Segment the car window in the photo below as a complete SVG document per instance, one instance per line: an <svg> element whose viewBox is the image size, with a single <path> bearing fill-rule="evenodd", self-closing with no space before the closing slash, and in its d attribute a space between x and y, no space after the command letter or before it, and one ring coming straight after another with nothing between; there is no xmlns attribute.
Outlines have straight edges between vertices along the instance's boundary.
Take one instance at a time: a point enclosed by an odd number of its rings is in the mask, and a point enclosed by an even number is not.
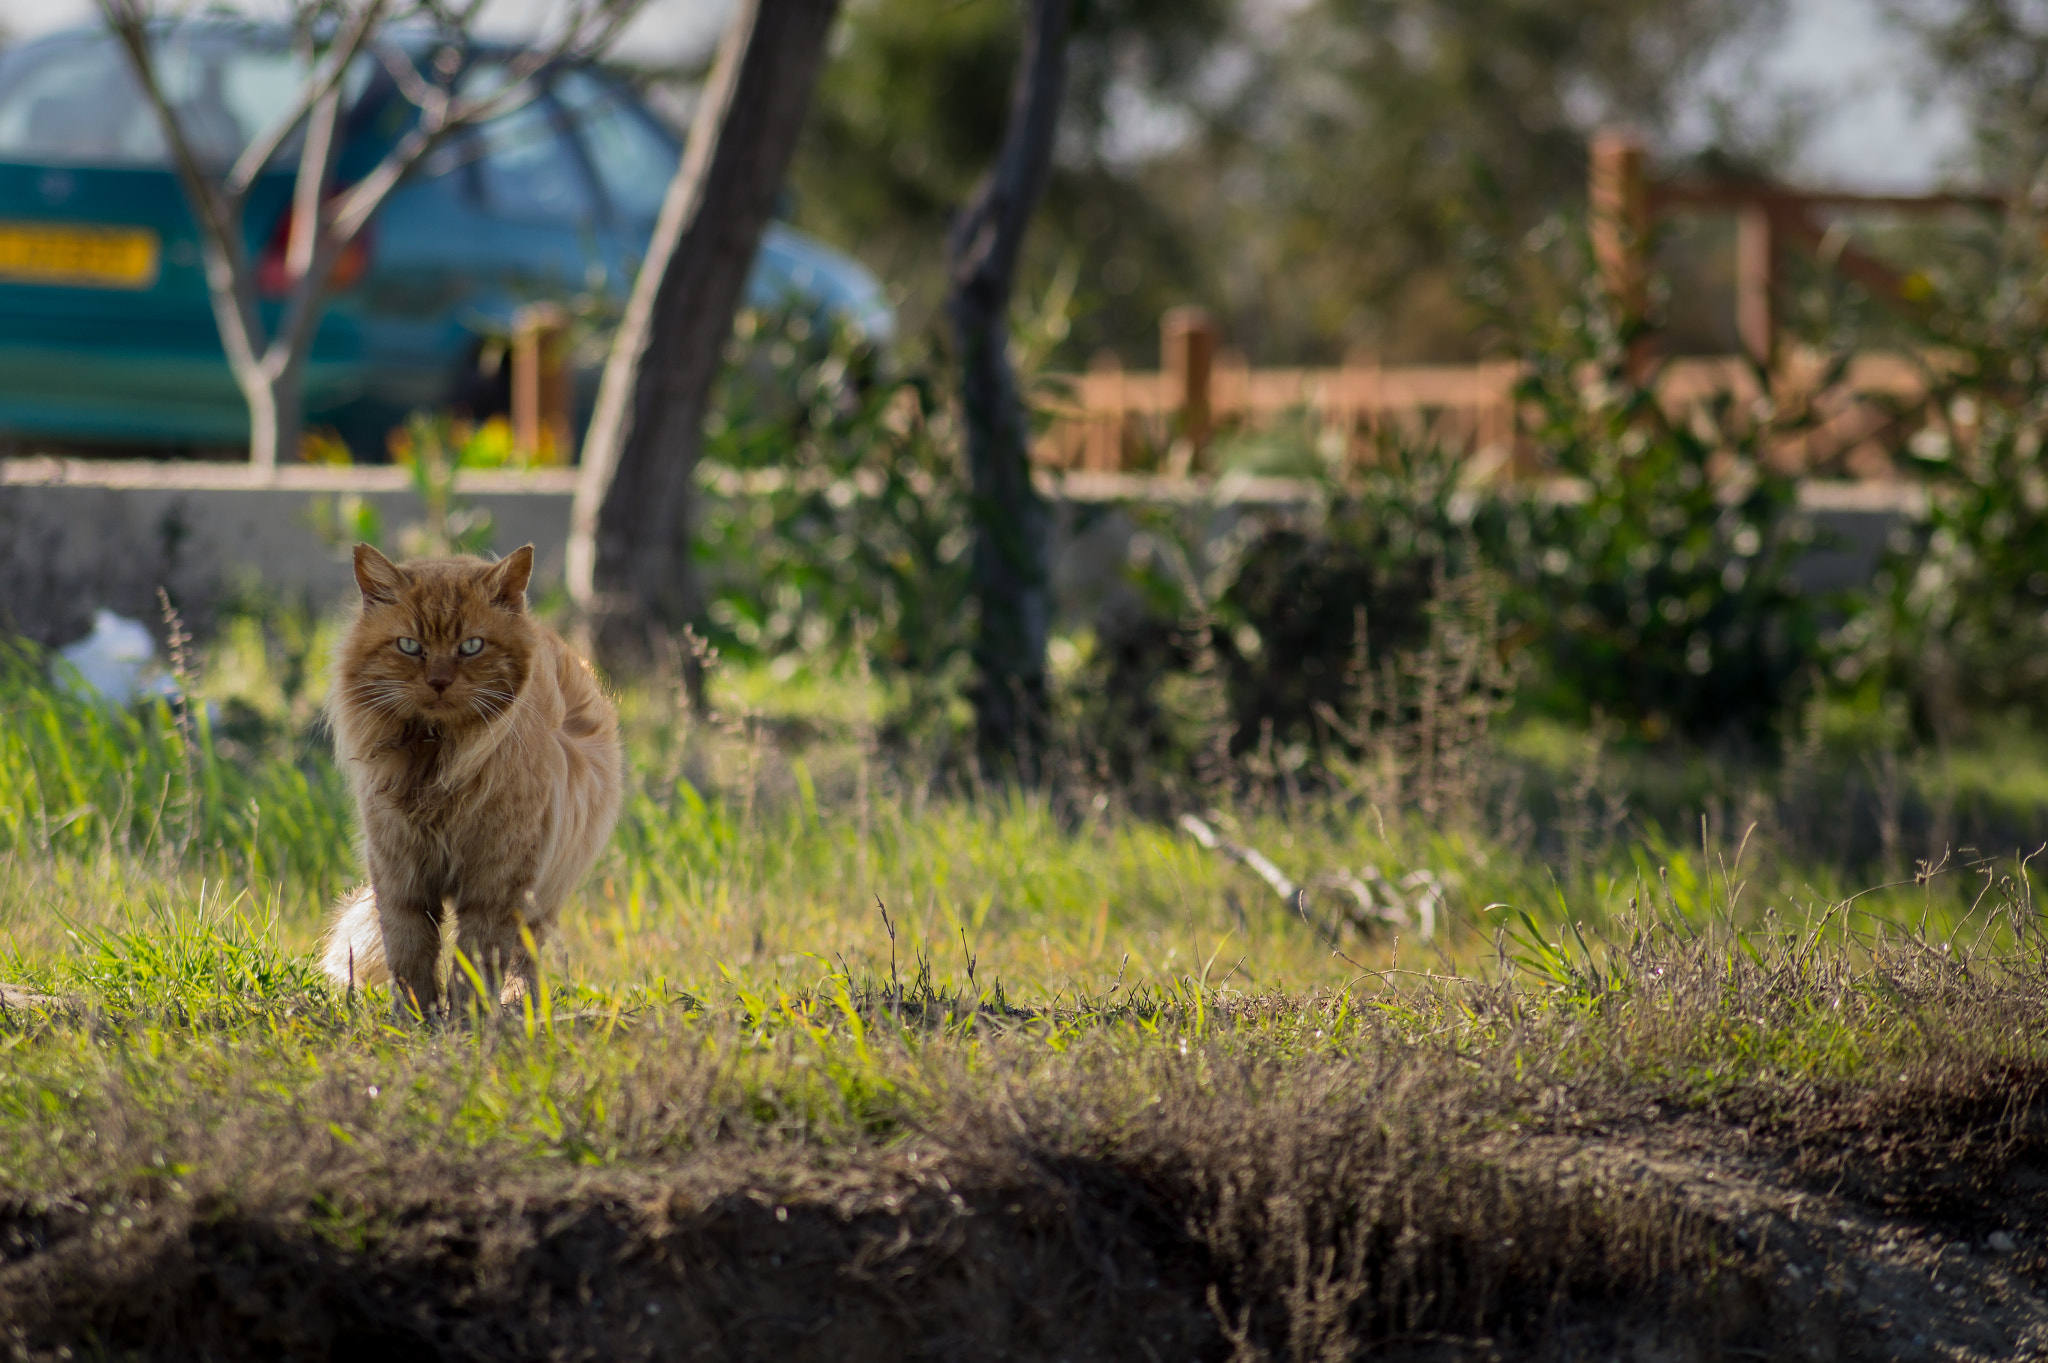
<svg viewBox="0 0 2048 1363"><path fill-rule="evenodd" d="M680 160L679 148L652 125L630 91L585 71L570 70L557 79L554 90L614 209L628 220L650 220L657 215Z"/></svg>
<svg viewBox="0 0 2048 1363"><path fill-rule="evenodd" d="M595 217L594 196L583 166L545 98L536 98L476 129L472 151L482 197L493 212L513 219L551 223L586 223ZM502 73L486 71L464 82L467 93L485 92L503 79Z"/></svg>
<svg viewBox="0 0 2048 1363"><path fill-rule="evenodd" d="M29 44L0 56L0 159L75 164L167 164L168 157L159 126L117 43L104 34ZM197 157L209 164L226 166L256 135L290 110L303 78L303 62L285 47L254 40L248 31L197 25L172 29L156 43L159 79ZM366 59L351 69L344 93L351 102L367 82L370 70Z"/></svg>

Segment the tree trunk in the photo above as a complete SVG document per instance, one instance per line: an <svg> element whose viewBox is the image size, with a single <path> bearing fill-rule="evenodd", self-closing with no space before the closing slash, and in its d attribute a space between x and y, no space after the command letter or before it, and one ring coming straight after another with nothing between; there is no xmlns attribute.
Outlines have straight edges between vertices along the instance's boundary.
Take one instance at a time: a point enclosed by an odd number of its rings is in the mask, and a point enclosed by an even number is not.
<svg viewBox="0 0 2048 1363"><path fill-rule="evenodd" d="M304 427L304 374L307 358L302 348L289 356L270 384L275 417L267 466L272 468L299 460ZM265 465L263 453L252 446L252 462L260 467Z"/></svg>
<svg viewBox="0 0 2048 1363"><path fill-rule="evenodd" d="M1027 417L1009 358L1008 312L1022 240L1045 189L1066 78L1066 47L1072 0L1030 0L1024 46L1008 121L994 167L954 225L949 242L950 291L948 306L961 362L961 396L976 523L971 572L979 604L974 701L983 760L1032 781L1041 755L1046 701L1045 657L1052 611L1049 557L1050 513L1030 479Z"/></svg>
<svg viewBox="0 0 2048 1363"><path fill-rule="evenodd" d="M249 417L249 459L252 467L267 474L275 470L281 461L282 425L287 418L286 402L275 383L259 372L244 379L238 374Z"/></svg>
<svg viewBox="0 0 2048 1363"><path fill-rule="evenodd" d="M654 635L689 623L697 605L689 560L691 486L708 403L747 275L798 138L838 0L742 0L727 30L610 354L583 453L568 550L568 582L598 657L611 667L640 667L652 657Z"/></svg>
<svg viewBox="0 0 2048 1363"><path fill-rule="evenodd" d="M303 386L306 358L303 346L289 347L287 342L275 342L261 358L248 358L246 337L241 345L224 345L235 382L244 399L249 418L249 458L252 467L267 474L297 459L304 429ZM234 322L221 323L224 337Z"/></svg>

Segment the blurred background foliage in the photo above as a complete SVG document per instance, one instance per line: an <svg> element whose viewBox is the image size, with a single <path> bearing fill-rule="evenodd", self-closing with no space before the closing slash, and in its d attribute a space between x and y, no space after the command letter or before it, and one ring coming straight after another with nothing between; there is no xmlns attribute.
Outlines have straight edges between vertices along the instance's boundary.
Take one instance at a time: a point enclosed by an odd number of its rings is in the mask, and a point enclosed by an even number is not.
<svg viewBox="0 0 2048 1363"><path fill-rule="evenodd" d="M1067 260L1078 262L1080 307L1059 359L1072 366L1107 348L1132 365L1156 360L1158 313L1191 301L1214 309L1231 341L1267 364L1329 361L1363 348L1394 360L1470 357L1481 342L1459 300L1459 228L1479 187L1520 231L1584 197L1587 131L1610 121L1655 132L1669 125L1688 78L1710 53L1767 39L1783 8L1777 0L1601 0L1565 10L1524 0L1322 0L1300 5L1234 5L1221 0L1092 0L1079 8L1073 77L1048 201L1033 229L1027 275L1043 283ZM999 0L861 0L849 6L791 179L796 223L856 249L902 292L910 331L932 319L943 295L944 225L989 162L1000 133L1018 41L1014 7ZM1727 120L1720 154L1763 167L1775 152L1769 135Z"/></svg>
<svg viewBox="0 0 2048 1363"><path fill-rule="evenodd" d="M942 391L922 373L887 373L866 341L844 330L826 330L802 313L748 311L741 315L698 470L705 499L695 548L706 582L708 641L737 662L780 662L784 676L806 661L835 672L848 665L873 667L903 680L919 703L963 685L973 618L967 577L968 521L952 418Z"/></svg>
<svg viewBox="0 0 2048 1363"><path fill-rule="evenodd" d="M2029 188L2037 186L2048 150L2048 14L2024 0L1886 0L1887 17L1914 35L1929 61L1923 83L1959 98L1966 109L1976 141L1979 168L1996 183Z"/></svg>
<svg viewBox="0 0 2048 1363"><path fill-rule="evenodd" d="M1389 440L1366 465L1347 464L1307 419L1225 436L1210 454L1219 469L1307 478L1319 491L1305 515L1243 517L1217 534L1217 508L1147 513L1113 599L1059 642L1073 722L1119 771L1169 753L1192 773L1224 726L1234 755L1344 745L1366 717L1401 709L1384 669L1415 679L1433 647L1465 648L1471 696L1512 696L1521 715L1608 727L1633 739L1784 741L1821 700L1875 723L1953 739L1995 721L2039 721L2048 696L2048 476L2042 473L2044 274L2038 193L2013 218L1857 229L1925 286L1918 313L1889 313L1821 268L1788 261L1782 297L1787 335L1836 357L1871 344L1940 346L1940 418L1902 451L1930 490L1927 521L1897 536L1872 591L1842 602L1802 594L1791 566L1812 535L1761 449L1808 414L1724 405L1679 422L1661 412L1589 281L1583 236L1587 134L1608 123L1671 134L1702 65L1763 52L1788 19L1788 0L1591 0L1568 11L1527 0L1088 0L1080 6L1054 183L1031 236L1015 346L1028 381L1081 366L1104 350L1151 368L1164 307L1201 302L1219 315L1227 342L1267 366L1368 354L1390 361L1525 356L1535 455L1571 493L1482 484L1427 445ZM802 316L743 315L705 452L698 554L706 573L708 643L740 663L832 674L863 667L905 684L906 711L953 715L974 617L965 572L968 521L938 315L947 220L989 164L1007 108L1019 26L1007 0L850 0L790 180L791 219L853 249L898 291L905 339L886 359ZM1889 0L1887 14L1929 58L1921 79L1963 96L1984 183L2037 190L2048 145L2048 26L2014 0ZM1672 221L1660 231L1652 312L1660 354L1733 353L1727 223ZM435 543L462 546L485 534L451 491L456 469L502 459L500 431L419 425L411 433ZM1725 177L1787 172L1802 110L1709 105L1710 135L1687 167ZM338 535L367 533L337 504Z"/></svg>
<svg viewBox="0 0 2048 1363"><path fill-rule="evenodd" d="M1907 441L1899 455L1928 493L1926 513L1917 524L1896 530L1869 594L1840 631L1833 663L1836 684L1858 696L1866 711L1903 703L1916 731L1950 741L1967 736L1989 718L2006 725L2037 725L2048 716L2048 472L2042 452L2048 433L2048 369L2040 338L2048 332L2048 247L2040 205L2031 204L2014 217L1973 275L1929 274L1932 299L1921 329L1941 359L1932 372L1935 417Z"/></svg>
<svg viewBox="0 0 2048 1363"><path fill-rule="evenodd" d="M1789 0L1594 0L1565 8L1522 0L1305 0L1288 4L1091 0L1080 7L1055 177L1029 243L1025 292L1040 290L1061 268L1076 268L1079 309L1056 359L1074 368L1106 349L1134 367L1156 362L1160 311L1197 302L1218 315L1228 342L1264 364L1327 363L1361 352L1392 362L1469 359L1506 341L1465 305L1474 228L1508 241L1584 201L1587 135L1602 125L1629 125L1658 145L1686 144L1685 165L1722 177L1787 175L1820 111L1806 95L1769 96L1752 80L1703 85L1708 68L1746 70L1783 36ZM927 330L943 299L944 226L988 163L999 137L1019 38L1014 6L1004 0L852 0L791 177L794 221L853 248L900 292L907 332ZM2015 0L1880 0L1885 18L1924 58L1897 79L1959 103L1975 136L1975 151L1949 177L2031 190L2048 149L2048 22ZM1731 353L1732 226L1705 219L1670 224L1660 243L1671 353ZM1800 269L1788 295L1811 326L1856 304L1855 291ZM1955 231L1878 223L1871 235L1939 268Z"/></svg>
<svg viewBox="0 0 2048 1363"><path fill-rule="evenodd" d="M1938 291L1910 327L1943 348L1935 420L1912 437L1908 453L1928 491L1927 519L1896 534L1872 588L1824 599L1799 583L1800 556L1823 543L1768 449L1818 419L1797 399L1712 403L1675 416L1655 402L1656 369L1630 359L1638 334L1619 325L1595 285L1583 231L1557 219L1528 234L1471 304L1522 345L1529 453L1553 478L1502 481L1423 441L1386 434L1364 460L1308 417L1221 438L1208 457L1222 473L1287 474L1313 490L1306 504L1284 509L1217 502L1121 507L1136 528L1127 559L1055 650L1068 738L1102 779L1201 783L1204 772L1255 758L1271 776L1362 758L1373 725L1411 723L1428 707L1480 706L1651 746L1682 741L1769 755L1799 743L1817 704L1866 733L1951 741L2042 718L2048 702L2048 482L2040 457L2048 414L2038 341L2048 268L2037 231L2011 231L1991 299ZM704 560L715 581L712 637L738 658L828 673L865 665L913 683L896 724L944 723L963 680L972 606L964 571L967 509L943 385L919 376L887 375L853 339L813 334L798 320L751 317L742 330L784 328L727 373L726 415L707 448ZM1021 354L1052 354L1043 336L1024 335Z"/></svg>

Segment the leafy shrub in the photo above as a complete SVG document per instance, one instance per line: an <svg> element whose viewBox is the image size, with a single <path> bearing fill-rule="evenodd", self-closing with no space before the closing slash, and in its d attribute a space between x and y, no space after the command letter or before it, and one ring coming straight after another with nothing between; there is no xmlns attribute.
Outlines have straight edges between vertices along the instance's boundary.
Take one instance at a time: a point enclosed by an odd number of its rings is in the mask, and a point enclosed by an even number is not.
<svg viewBox="0 0 2048 1363"><path fill-rule="evenodd" d="M2048 715L2048 476L2040 458L2045 404L2034 394L2013 407L1988 407L1964 441L1923 441L1913 458L1929 481L1926 523L1895 536L1867 608L1842 631L1837 676L1866 698L1887 691L1905 695L1921 728L1947 738L1959 737L1982 714L1996 714L2030 722Z"/></svg>
<svg viewBox="0 0 2048 1363"><path fill-rule="evenodd" d="M1805 419L1768 406L1740 413L1726 394L1676 417L1659 404L1653 372L1639 372L1629 357L1629 338L1581 321L1534 358L1519 395L1537 417L1529 433L1541 462L1568 480L1532 497L1494 499L1485 522L1487 560L1514 583L1507 612L1519 621L1537 665L1530 700L1542 710L1580 720L1601 713L1651 740L1676 731L1696 738L1734 732L1757 738L1768 731L1819 654L1819 616L1791 570L1814 536L1797 507L1797 482L1768 460L1768 445Z"/></svg>
<svg viewBox="0 0 2048 1363"><path fill-rule="evenodd" d="M1454 471L1442 460L1418 459L1361 470L1338 484L1320 527L1269 526L1234 556L1229 584L1217 599L1217 646L1223 660L1240 747L1269 732L1289 741L1307 737L1320 710L1347 708L1354 652L1362 644L1377 658L1419 645L1429 632L1429 607L1445 574L1456 572L1471 555L1452 508Z"/></svg>
<svg viewBox="0 0 2048 1363"><path fill-rule="evenodd" d="M1814 538L1797 507L1797 482L1771 460L1772 450L1812 428L1816 415L1808 398L1839 378L1840 363L1814 388L1791 391L1756 372L1761 399L1739 404L1726 394L1675 412L1660 403L1653 340L1665 302L1663 282L1652 280L1647 319L1624 317L1599 282L1586 232L1556 218L1527 234L1473 224L1470 298L1506 350L1527 359L1529 371L1519 390L1528 456L1556 482L1524 500L1496 499L1480 519L1487 561L1514 584L1506 605L1534 664L1527 705L1575 721L1600 713L1638 737L1761 735L1780 719L1821 655L1818 604L1801 591L1792 567Z"/></svg>
<svg viewBox="0 0 2048 1363"><path fill-rule="evenodd" d="M695 549L706 576L710 638L723 650L742 659L789 658L835 668L859 649L876 665L925 687L952 685L963 672L969 627L967 498L947 414L929 382L880 375L875 356L854 335L821 333L802 315L746 314L740 320L740 343L752 358L727 366L699 474L708 496Z"/></svg>
<svg viewBox="0 0 2048 1363"><path fill-rule="evenodd" d="M1160 676L1214 666L1236 752L1274 743L1328 747L1337 733L1325 716L1359 721L1357 650L1403 669L1429 639L1448 583L1461 583L1461 639L1483 615L1496 653L1521 652L1522 705L1582 722L1600 714L1642 738L1767 734L1821 654L1818 613L1791 571L1813 536L1796 505L1796 483L1764 458L1769 443L1805 419L1799 411L1734 411L1726 400L1674 418L1656 400L1653 375L1634 373L1621 338L1579 317L1535 359L1520 396L1537 418L1527 434L1553 480L1460 488L1461 460L1384 439L1370 468L1323 465L1324 508L1307 522L1267 521L1222 537L1206 561L1205 583L1175 595L1174 572L1153 568L1144 593L1151 613L1101 630L1097 679L1105 738L1155 758L1176 744L1155 697ZM1510 684L1499 657L1465 683L1488 695ZM1277 435L1267 433L1259 456L1270 464ZM1317 467L1307 451L1292 466Z"/></svg>
<svg viewBox="0 0 2048 1363"><path fill-rule="evenodd" d="M2048 321L2048 263L2034 225L2008 235L2009 251L1984 278L1938 293L1932 311L1922 318L1923 340L1935 347L1924 426L1907 442L1904 458L1928 491L1923 523L1894 535L1868 604L1842 629L1833 671L1837 681L1868 708L1903 696L1920 730L1957 738L1986 714L2029 723L2048 718L2048 465L2042 451L2048 432L2048 392L2039 340ZM1931 289L1949 280L1929 275Z"/></svg>
<svg viewBox="0 0 2048 1363"><path fill-rule="evenodd" d="M1094 650L1070 690L1078 743L1122 780L1156 765L1186 770L1191 761L1209 766L1248 755L1289 770L1301 767L1310 752L1346 744L1340 733L1365 724L1361 668L1396 667L1430 642L1445 585L1468 577L1478 567L1469 518L1478 501L1456 488L1457 465L1429 450L1410 450L1389 441L1369 468L1325 467L1321 502L1302 516L1247 512L1215 534L1222 507L1185 512L1131 508L1142 526L1129 583L1135 590L1097 622ZM1265 433L1260 456L1270 457L1282 433Z"/></svg>

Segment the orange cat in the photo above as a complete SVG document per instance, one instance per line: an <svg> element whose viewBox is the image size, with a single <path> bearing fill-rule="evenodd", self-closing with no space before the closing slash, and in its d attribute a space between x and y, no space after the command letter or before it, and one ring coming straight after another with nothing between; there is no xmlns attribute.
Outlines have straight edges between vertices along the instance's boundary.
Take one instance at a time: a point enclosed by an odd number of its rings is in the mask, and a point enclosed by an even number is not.
<svg viewBox="0 0 2048 1363"><path fill-rule="evenodd" d="M535 962L522 941L522 926L538 944L610 835L621 800L622 756L615 713L590 671L561 638L527 614L525 594L534 559L530 544L495 564L472 558L427 559L396 566L368 544L353 551L362 607L340 647L329 707L337 748L356 801L370 883L344 896L328 933L322 968L338 982L366 985L392 980L399 1015L433 1014L441 1004L438 971L443 917L455 915L457 945L503 1003L534 987ZM450 974L456 1012L468 1006L473 986L458 968Z"/></svg>

